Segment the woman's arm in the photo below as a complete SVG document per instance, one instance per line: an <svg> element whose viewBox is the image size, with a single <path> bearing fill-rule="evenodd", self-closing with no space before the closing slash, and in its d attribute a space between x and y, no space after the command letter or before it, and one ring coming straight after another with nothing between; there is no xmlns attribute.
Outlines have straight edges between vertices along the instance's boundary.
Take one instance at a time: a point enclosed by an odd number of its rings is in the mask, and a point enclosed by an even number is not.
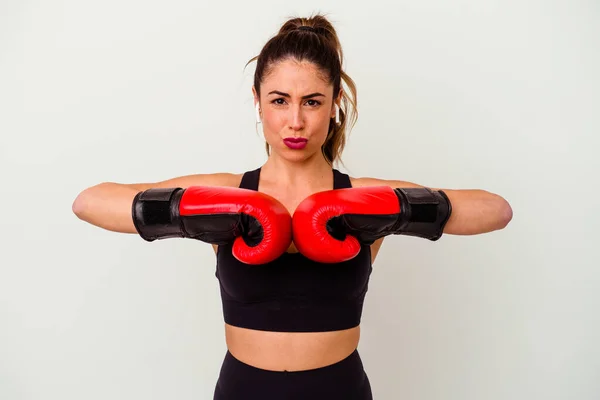
<svg viewBox="0 0 600 400"><path fill-rule="evenodd" d="M511 206L505 199L498 195L481 189L469 189L459 190L430 188L434 190L443 190L450 200L452 207L452 213L444 229L444 233L458 235L472 235L485 233L505 228L511 220L513 215ZM424 187L414 183L403 181L385 180L373 178L353 178L352 183L353 187L380 186L388 186L396 188Z"/></svg>
<svg viewBox="0 0 600 400"><path fill-rule="evenodd" d="M222 173L220 174L203 174L189 175L153 183L122 184L111 182L105 182L85 189L77 196L72 205L72 210L79 219L107 230L123 233L137 233L132 219L132 206L133 200L137 193L152 188L172 188L177 187L186 188L192 186L238 186L241 179L240 175Z"/></svg>

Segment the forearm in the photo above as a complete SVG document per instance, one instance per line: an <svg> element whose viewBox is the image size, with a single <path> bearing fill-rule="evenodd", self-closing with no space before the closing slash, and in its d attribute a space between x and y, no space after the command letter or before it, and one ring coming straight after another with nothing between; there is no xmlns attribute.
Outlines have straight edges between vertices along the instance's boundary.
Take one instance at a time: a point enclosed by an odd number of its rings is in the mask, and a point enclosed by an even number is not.
<svg viewBox="0 0 600 400"><path fill-rule="evenodd" d="M471 235L480 234L502 229L512 220L512 209L508 202L500 196L484 190L452 190L444 189L444 193L448 196L452 206L452 213L444 229L444 234L465 235Z"/></svg>
<svg viewBox="0 0 600 400"><path fill-rule="evenodd" d="M132 212L132 202L139 190L121 184L107 182L89 188L80 193L77 197L72 206L73 212L82 220L91 224L111 231L125 233L135 233L137 232L133 223Z"/></svg>

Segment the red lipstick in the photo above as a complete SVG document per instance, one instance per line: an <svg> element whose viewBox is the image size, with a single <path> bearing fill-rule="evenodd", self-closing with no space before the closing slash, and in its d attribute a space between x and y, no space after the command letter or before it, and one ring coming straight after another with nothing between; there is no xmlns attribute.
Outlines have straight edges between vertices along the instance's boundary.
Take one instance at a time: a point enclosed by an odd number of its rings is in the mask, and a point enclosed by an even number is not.
<svg viewBox="0 0 600 400"><path fill-rule="evenodd" d="M306 145L308 140L303 138L299 138L289 137L283 140L285 145L289 148L294 149L303 149Z"/></svg>

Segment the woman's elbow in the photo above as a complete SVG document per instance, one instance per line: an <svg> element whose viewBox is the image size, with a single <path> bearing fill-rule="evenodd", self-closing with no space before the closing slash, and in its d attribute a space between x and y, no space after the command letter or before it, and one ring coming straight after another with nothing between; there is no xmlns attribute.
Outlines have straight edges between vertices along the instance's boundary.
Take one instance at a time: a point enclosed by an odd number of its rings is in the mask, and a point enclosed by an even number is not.
<svg viewBox="0 0 600 400"><path fill-rule="evenodd" d="M73 212L76 216L80 218L83 212L84 208L85 200L84 198L85 192L80 192L73 202L71 207Z"/></svg>
<svg viewBox="0 0 600 400"><path fill-rule="evenodd" d="M508 201L499 196L498 202L499 202L498 208L499 212L499 229L504 229L511 221L513 217L513 211L511 206Z"/></svg>

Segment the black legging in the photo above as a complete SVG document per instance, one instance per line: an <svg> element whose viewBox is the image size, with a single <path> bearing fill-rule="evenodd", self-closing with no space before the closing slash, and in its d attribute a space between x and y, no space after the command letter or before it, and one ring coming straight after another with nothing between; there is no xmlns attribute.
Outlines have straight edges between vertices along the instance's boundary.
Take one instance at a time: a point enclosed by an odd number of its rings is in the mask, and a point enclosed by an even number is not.
<svg viewBox="0 0 600 400"><path fill-rule="evenodd" d="M254 367L244 363L233 357L229 351L226 353L214 394L214 400L325 400L339 399L350 400L373 400L370 384L357 349L350 356L334 364L320 368L302 371L288 372L270 371Z"/></svg>

